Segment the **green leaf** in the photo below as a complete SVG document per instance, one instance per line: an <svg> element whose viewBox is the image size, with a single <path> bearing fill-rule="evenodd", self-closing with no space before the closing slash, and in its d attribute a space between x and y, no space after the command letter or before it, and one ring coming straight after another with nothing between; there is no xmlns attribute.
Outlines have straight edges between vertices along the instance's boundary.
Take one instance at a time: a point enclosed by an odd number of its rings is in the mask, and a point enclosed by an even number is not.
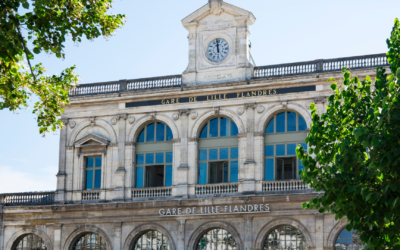
<svg viewBox="0 0 400 250"><path fill-rule="evenodd" d="M29 3L28 2L24 2L23 4L22 2L22 6L26 9L29 9Z"/></svg>
<svg viewBox="0 0 400 250"><path fill-rule="evenodd" d="M391 82L389 85L389 90L392 92L395 86L395 82Z"/></svg>
<svg viewBox="0 0 400 250"><path fill-rule="evenodd" d="M33 52L36 54L38 54L42 51L38 48L36 46L33 50Z"/></svg>

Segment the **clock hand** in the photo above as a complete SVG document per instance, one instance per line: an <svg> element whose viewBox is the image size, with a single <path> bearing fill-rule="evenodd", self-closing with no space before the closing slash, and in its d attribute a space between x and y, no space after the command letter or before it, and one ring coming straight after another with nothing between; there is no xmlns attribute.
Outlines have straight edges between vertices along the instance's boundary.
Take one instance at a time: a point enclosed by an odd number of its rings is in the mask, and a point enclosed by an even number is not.
<svg viewBox="0 0 400 250"><path fill-rule="evenodd" d="M221 52L219 50L219 42L220 41L216 40L217 46L217 53Z"/></svg>

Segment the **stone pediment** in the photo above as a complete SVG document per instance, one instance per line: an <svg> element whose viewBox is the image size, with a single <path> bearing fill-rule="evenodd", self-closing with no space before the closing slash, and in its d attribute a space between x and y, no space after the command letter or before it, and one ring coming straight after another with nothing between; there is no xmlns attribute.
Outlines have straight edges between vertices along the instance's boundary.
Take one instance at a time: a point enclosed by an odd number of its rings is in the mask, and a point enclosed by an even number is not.
<svg viewBox="0 0 400 250"><path fill-rule="evenodd" d="M196 24L201 20L210 15L219 15L223 12L233 16L237 19L247 19L250 25L254 24L256 19L254 15L250 12L246 10L242 9L238 7L222 1L223 0L209 0L209 3L203 6L182 20L182 23L186 28L194 24Z"/></svg>
<svg viewBox="0 0 400 250"><path fill-rule="evenodd" d="M81 147L100 146L105 146L109 145L110 141L109 139L95 133L91 133L76 141L74 144L75 147Z"/></svg>

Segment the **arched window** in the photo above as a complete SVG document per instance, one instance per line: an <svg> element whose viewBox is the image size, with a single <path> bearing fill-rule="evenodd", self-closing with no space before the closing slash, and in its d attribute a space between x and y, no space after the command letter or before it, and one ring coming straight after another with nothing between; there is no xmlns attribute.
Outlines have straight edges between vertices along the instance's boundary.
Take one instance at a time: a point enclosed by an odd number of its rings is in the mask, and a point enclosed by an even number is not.
<svg viewBox="0 0 400 250"><path fill-rule="evenodd" d="M359 238L360 234L355 231L350 231L350 232L345 229L338 235L334 247L335 250L359 250L363 249L367 246L363 244L362 244Z"/></svg>
<svg viewBox="0 0 400 250"><path fill-rule="evenodd" d="M173 146L171 141L173 137L172 131L167 124L159 122L155 122L145 126L139 135L136 148L136 188L151 187L172 186L173 156Z"/></svg>
<svg viewBox="0 0 400 250"><path fill-rule="evenodd" d="M133 245L133 246L132 250L143 250L141 249L150 250L170 250L169 245L168 238L164 235L161 233L157 231L148 231L140 236Z"/></svg>
<svg viewBox="0 0 400 250"><path fill-rule="evenodd" d="M12 250L47 250L47 248L42 238L34 234L27 234L17 239L17 240L14 244Z"/></svg>
<svg viewBox="0 0 400 250"><path fill-rule="evenodd" d="M305 148L308 146L304 143L307 135L307 125L303 117L294 112L282 112L273 117L269 122L266 128L264 142L265 140L265 175L264 179L268 181L273 180L287 180L299 178L298 171L303 170L304 168L300 161L297 160L295 149L299 143Z"/></svg>
<svg viewBox="0 0 400 250"><path fill-rule="evenodd" d="M238 132L238 128L234 122L228 118L220 117L208 121L201 131L199 143L199 158L198 181L199 184L206 184L234 182L238 182L238 160L239 156L238 147L238 140L237 136Z"/></svg>
<svg viewBox="0 0 400 250"><path fill-rule="evenodd" d="M232 235L227 231L223 229L213 229L202 235L197 244L197 250L205 250L203 249L212 250L217 250L221 249L226 250L237 250L238 248L236 244L235 240Z"/></svg>
<svg viewBox="0 0 400 250"><path fill-rule="evenodd" d="M71 249L72 250L105 250L107 249L107 245L105 240L100 236L96 234L92 233L88 233L81 236L76 240Z"/></svg>
<svg viewBox="0 0 400 250"><path fill-rule="evenodd" d="M307 246L305 238L301 231L292 226L284 225L276 228L271 231L267 236L264 241L263 250L296 250L294 249L301 250L306 250Z"/></svg>

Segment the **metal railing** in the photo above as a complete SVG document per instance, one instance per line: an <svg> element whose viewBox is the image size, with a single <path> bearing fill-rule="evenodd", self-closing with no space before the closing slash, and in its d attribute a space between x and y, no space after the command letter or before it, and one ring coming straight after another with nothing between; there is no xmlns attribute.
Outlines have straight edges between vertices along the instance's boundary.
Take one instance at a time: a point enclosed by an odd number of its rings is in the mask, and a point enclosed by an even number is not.
<svg viewBox="0 0 400 250"><path fill-rule="evenodd" d="M238 183L224 183L220 184L213 184L201 185L197 185L195 188L195 194L198 195L217 194L233 193L237 193L238 191Z"/></svg>
<svg viewBox="0 0 400 250"><path fill-rule="evenodd" d="M46 191L42 192L34 192L16 193L0 194L0 204L7 206L31 205L50 205L54 203L54 199L55 193L54 191Z"/></svg>
<svg viewBox="0 0 400 250"><path fill-rule="evenodd" d="M281 181L264 181L262 184L262 191L267 192L276 191L280 191L299 190L303 190L310 189L309 185L303 182L303 180L283 180Z"/></svg>
<svg viewBox="0 0 400 250"><path fill-rule="evenodd" d="M84 201L99 200L100 198L100 191L95 191L89 190L91 191L83 191L82 194L82 201Z"/></svg>
<svg viewBox="0 0 400 250"><path fill-rule="evenodd" d="M319 73L333 71L338 71L346 66L352 69L357 69L374 67L379 66L388 66L389 64L386 57L386 54L375 54L371 55L360 56L330 59L324 59L312 61L295 63L284 64L264 66L254 68L254 78L274 77L281 76L296 75L314 73Z"/></svg>
<svg viewBox="0 0 400 250"><path fill-rule="evenodd" d="M312 61L274 65L255 67L254 70L254 78L278 77L296 75L327 72L341 70L345 65L352 69L356 69L369 68L379 66L388 66L386 54L375 54L369 55L331 59L324 59ZM148 78L104 82L91 84L83 84L69 90L69 96L78 96L102 94L119 93L123 92L153 89L176 87L182 86L182 75L171 75L173 76L168 76Z"/></svg>
<svg viewBox="0 0 400 250"><path fill-rule="evenodd" d="M153 188L136 188L132 189L132 198L136 198L155 197L167 197L172 195L172 188L170 187L157 187Z"/></svg>

